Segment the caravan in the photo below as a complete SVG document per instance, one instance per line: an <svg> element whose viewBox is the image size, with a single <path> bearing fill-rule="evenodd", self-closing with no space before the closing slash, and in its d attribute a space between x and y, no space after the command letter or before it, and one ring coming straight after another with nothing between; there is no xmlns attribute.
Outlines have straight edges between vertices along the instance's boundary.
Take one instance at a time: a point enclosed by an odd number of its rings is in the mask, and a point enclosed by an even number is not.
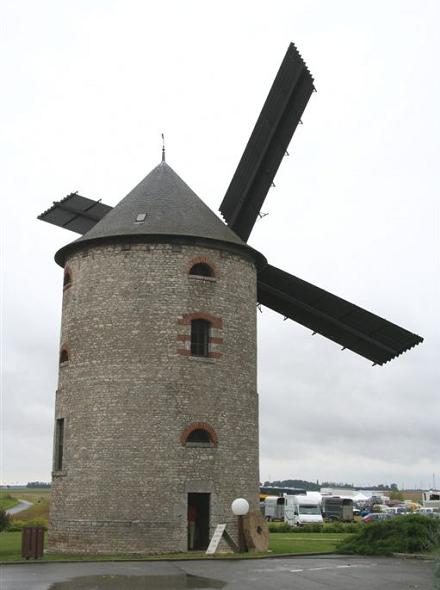
<svg viewBox="0 0 440 590"><path fill-rule="evenodd" d="M267 521L273 521L277 520L284 521L284 515L285 497L275 496L267 496L264 501L264 516Z"/></svg>
<svg viewBox="0 0 440 590"><path fill-rule="evenodd" d="M353 500L350 498L346 498L327 496L322 496L322 505L321 505L323 517L327 520L332 521L352 522L354 518L353 507Z"/></svg>

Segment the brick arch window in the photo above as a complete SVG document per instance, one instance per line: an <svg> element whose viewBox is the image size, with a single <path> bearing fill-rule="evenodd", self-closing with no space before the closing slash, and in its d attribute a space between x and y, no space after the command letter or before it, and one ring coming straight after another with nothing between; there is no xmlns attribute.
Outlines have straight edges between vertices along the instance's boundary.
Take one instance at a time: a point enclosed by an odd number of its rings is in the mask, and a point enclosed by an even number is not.
<svg viewBox="0 0 440 590"><path fill-rule="evenodd" d="M67 345L63 345L63 347L61 348L59 360L60 365L61 365L68 362L69 360L69 351Z"/></svg>
<svg viewBox="0 0 440 590"><path fill-rule="evenodd" d="M211 323L204 319L193 319L191 322L191 355L196 356L209 357L209 343L211 328Z"/></svg>
<svg viewBox="0 0 440 590"><path fill-rule="evenodd" d="M223 323L222 319L205 312L196 312L182 315L177 321L178 328L177 333L177 353L184 356L215 359L222 357L223 337Z"/></svg>
<svg viewBox="0 0 440 590"><path fill-rule="evenodd" d="M180 439L182 445L188 447L217 447L218 443L217 435L214 429L207 422L195 422L186 427L182 433Z"/></svg>
<svg viewBox="0 0 440 590"><path fill-rule="evenodd" d="M210 279L215 281L218 276L218 271L216 265L210 260L206 257L200 256L190 260L187 267L189 276L192 277L201 277Z"/></svg>
<svg viewBox="0 0 440 590"><path fill-rule="evenodd" d="M212 268L208 264L201 262L193 265L188 273L193 276L210 277L215 277L214 272Z"/></svg>
<svg viewBox="0 0 440 590"><path fill-rule="evenodd" d="M66 267L64 271L63 284L63 290L65 290L71 286L72 284L72 273L69 267Z"/></svg>

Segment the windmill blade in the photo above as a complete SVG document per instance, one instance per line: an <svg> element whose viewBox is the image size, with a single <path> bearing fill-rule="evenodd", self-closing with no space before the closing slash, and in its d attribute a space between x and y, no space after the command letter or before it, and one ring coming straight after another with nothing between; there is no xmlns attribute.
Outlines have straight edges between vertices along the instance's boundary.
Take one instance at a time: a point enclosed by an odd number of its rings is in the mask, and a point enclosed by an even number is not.
<svg viewBox="0 0 440 590"><path fill-rule="evenodd" d="M234 232L245 241L247 241L282 159L314 89L312 77L295 46L290 44L247 145L221 205L220 210L225 220Z"/></svg>
<svg viewBox="0 0 440 590"><path fill-rule="evenodd" d="M58 202L54 202L53 206L37 217L39 219L63 228L80 234L84 234L88 231L110 211L112 207L104 204L99 201L95 201L81 196L76 193L71 193L62 200Z"/></svg>
<svg viewBox="0 0 440 590"><path fill-rule="evenodd" d="M374 362L381 365L422 342L423 338L326 291L268 264L258 275L258 302L274 310L333 341Z"/></svg>

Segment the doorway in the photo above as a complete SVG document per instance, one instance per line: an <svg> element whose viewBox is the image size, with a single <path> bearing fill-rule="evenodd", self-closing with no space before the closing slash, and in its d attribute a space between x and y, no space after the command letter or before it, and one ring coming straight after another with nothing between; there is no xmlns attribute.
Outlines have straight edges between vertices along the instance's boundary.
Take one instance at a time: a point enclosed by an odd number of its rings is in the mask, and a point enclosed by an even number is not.
<svg viewBox="0 0 440 590"><path fill-rule="evenodd" d="M187 522L188 526L188 550L203 550L207 548L209 544L209 525L210 503L210 493L188 493L188 500Z"/></svg>

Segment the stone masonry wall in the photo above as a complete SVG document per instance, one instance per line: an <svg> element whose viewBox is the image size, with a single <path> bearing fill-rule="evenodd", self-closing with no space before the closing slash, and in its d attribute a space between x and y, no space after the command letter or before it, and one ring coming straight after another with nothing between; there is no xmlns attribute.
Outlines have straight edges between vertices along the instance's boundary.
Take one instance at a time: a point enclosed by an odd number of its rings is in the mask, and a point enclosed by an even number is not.
<svg viewBox="0 0 440 590"><path fill-rule="evenodd" d="M60 349L65 346L69 359L60 365L55 418L64 418L64 449L62 470L53 472L53 481L48 550L66 552L162 552L187 550L187 493L210 493L210 533L219 522L227 522L229 531L236 537L235 521L229 506L236 497L246 497L254 508L258 508L258 403L256 387L256 271L253 263L244 257L214 248L165 243L96 246L73 254L66 264L72 280L64 290ZM209 318L212 324L209 358L190 356L190 317ZM207 423L217 436L217 446L196 449L182 444L182 432L197 422ZM213 279L188 275L192 262L205 260L216 271Z"/></svg>

